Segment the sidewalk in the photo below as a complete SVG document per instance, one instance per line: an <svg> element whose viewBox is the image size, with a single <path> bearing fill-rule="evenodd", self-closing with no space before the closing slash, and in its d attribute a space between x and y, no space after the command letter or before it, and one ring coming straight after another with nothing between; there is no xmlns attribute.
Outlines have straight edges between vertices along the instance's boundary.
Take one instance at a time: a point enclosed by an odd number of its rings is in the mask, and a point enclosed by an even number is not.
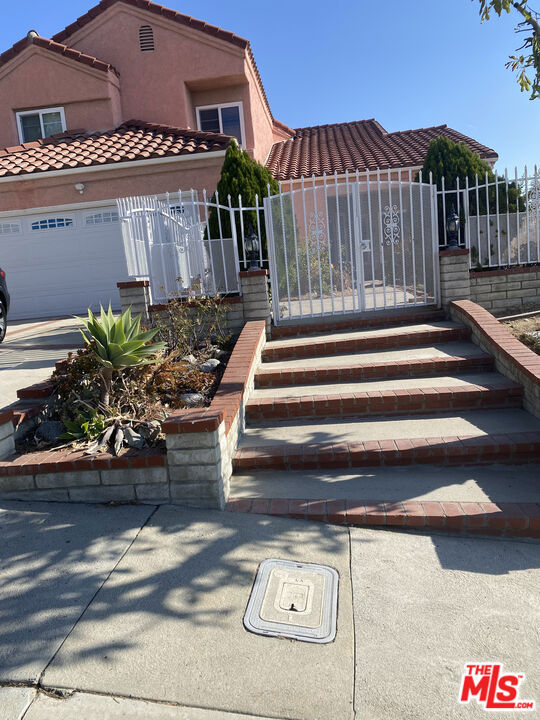
<svg viewBox="0 0 540 720"><path fill-rule="evenodd" d="M485 717L482 707L458 705L456 696L465 662L500 661L510 670L527 675L520 696L540 700L537 627L540 543L533 541L446 537L326 525L272 517L186 509L168 506L98 506L5 502L0 505L0 637L0 720L47 720L143 718L150 720L238 720L249 717L309 720L464 718ZM254 635L244 630L242 621L259 562L270 557L328 564L340 575L337 639L332 644L320 645Z"/></svg>

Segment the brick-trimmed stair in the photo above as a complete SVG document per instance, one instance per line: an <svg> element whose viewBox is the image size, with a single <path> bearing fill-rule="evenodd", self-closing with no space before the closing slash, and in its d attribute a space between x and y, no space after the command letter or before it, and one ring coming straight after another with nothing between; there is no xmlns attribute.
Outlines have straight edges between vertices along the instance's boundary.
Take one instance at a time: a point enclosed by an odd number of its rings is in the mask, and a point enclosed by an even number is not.
<svg viewBox="0 0 540 720"><path fill-rule="evenodd" d="M416 317L417 323L395 323L373 329L350 329L321 335L282 337L268 343L255 378L256 388L246 407L246 430L234 458L235 473L231 480L230 510L285 515L336 522L443 528L536 535L540 524L536 492L530 483L513 508L506 498L490 497L489 466L507 466L514 477L521 467L540 467L540 421L522 410L523 387L495 372L493 359L470 342L471 328L433 316ZM379 467L396 473L394 497L377 500L373 486L365 479ZM278 482L266 497L264 477L284 471L294 477L295 497L280 495ZM486 467L480 482L474 473L463 470L461 484L448 482L441 476L440 499L437 494L437 478L445 467ZM435 488L426 495L414 492L415 467L423 467L434 480ZM312 499L302 491L302 477L317 471L319 494L327 483L327 497ZM348 496L336 498L336 478L324 477L324 472L348 473L347 487L355 486ZM242 484L247 478L256 488L256 496L246 497Z"/></svg>

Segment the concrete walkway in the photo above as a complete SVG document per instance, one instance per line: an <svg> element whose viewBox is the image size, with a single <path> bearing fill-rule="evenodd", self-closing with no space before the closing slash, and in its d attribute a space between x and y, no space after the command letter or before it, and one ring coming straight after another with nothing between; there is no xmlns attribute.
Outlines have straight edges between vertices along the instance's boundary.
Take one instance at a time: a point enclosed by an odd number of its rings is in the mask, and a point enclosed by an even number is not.
<svg viewBox="0 0 540 720"><path fill-rule="evenodd" d="M17 401L17 390L45 380L50 376L56 362L66 357L69 350L79 347L84 343L78 329L80 323L73 318L62 318L58 319L18 321L9 324L6 338L0 346L0 408Z"/></svg>
<svg viewBox="0 0 540 720"><path fill-rule="evenodd" d="M184 509L170 506L98 506L5 502L0 505L0 712L2 720L47 720L142 718L150 720L238 720L251 717L291 720L406 719L483 717L484 711L475 705L461 707L456 700L464 663L500 660L508 670L526 674L521 697L540 699L538 648L538 602L540 542L441 536L331 526L272 517ZM339 571L338 631L334 643L320 645L254 635L244 629L242 621L259 563L269 557L327 564Z"/></svg>

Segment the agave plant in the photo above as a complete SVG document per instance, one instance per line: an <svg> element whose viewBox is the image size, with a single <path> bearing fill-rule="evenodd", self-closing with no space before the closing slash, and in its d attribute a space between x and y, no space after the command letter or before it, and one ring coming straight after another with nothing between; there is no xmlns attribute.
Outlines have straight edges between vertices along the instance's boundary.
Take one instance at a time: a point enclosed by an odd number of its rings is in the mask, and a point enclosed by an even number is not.
<svg viewBox="0 0 540 720"><path fill-rule="evenodd" d="M141 315L132 319L130 307L117 318L113 315L110 304L107 313L102 306L99 320L89 308L87 319L77 317L87 330L88 335L81 329L80 331L87 345L91 348L99 362L104 366L101 373L102 381L101 401L104 405L108 405L112 387L113 371L155 362L155 354L167 347L165 342L148 343L154 336L157 330L141 331L140 325Z"/></svg>

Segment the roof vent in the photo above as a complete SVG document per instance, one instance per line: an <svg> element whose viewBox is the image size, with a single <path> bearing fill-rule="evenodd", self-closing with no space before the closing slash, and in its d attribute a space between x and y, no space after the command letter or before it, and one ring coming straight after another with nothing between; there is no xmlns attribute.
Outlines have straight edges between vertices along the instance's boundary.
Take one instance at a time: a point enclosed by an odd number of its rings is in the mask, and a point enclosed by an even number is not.
<svg viewBox="0 0 540 720"><path fill-rule="evenodd" d="M154 51L154 36L152 27L148 25L144 25L139 27L139 34L140 50L143 52Z"/></svg>
<svg viewBox="0 0 540 720"><path fill-rule="evenodd" d="M27 38L32 41L33 41L34 38L38 37L38 33L34 30L30 30L27 34Z"/></svg>

